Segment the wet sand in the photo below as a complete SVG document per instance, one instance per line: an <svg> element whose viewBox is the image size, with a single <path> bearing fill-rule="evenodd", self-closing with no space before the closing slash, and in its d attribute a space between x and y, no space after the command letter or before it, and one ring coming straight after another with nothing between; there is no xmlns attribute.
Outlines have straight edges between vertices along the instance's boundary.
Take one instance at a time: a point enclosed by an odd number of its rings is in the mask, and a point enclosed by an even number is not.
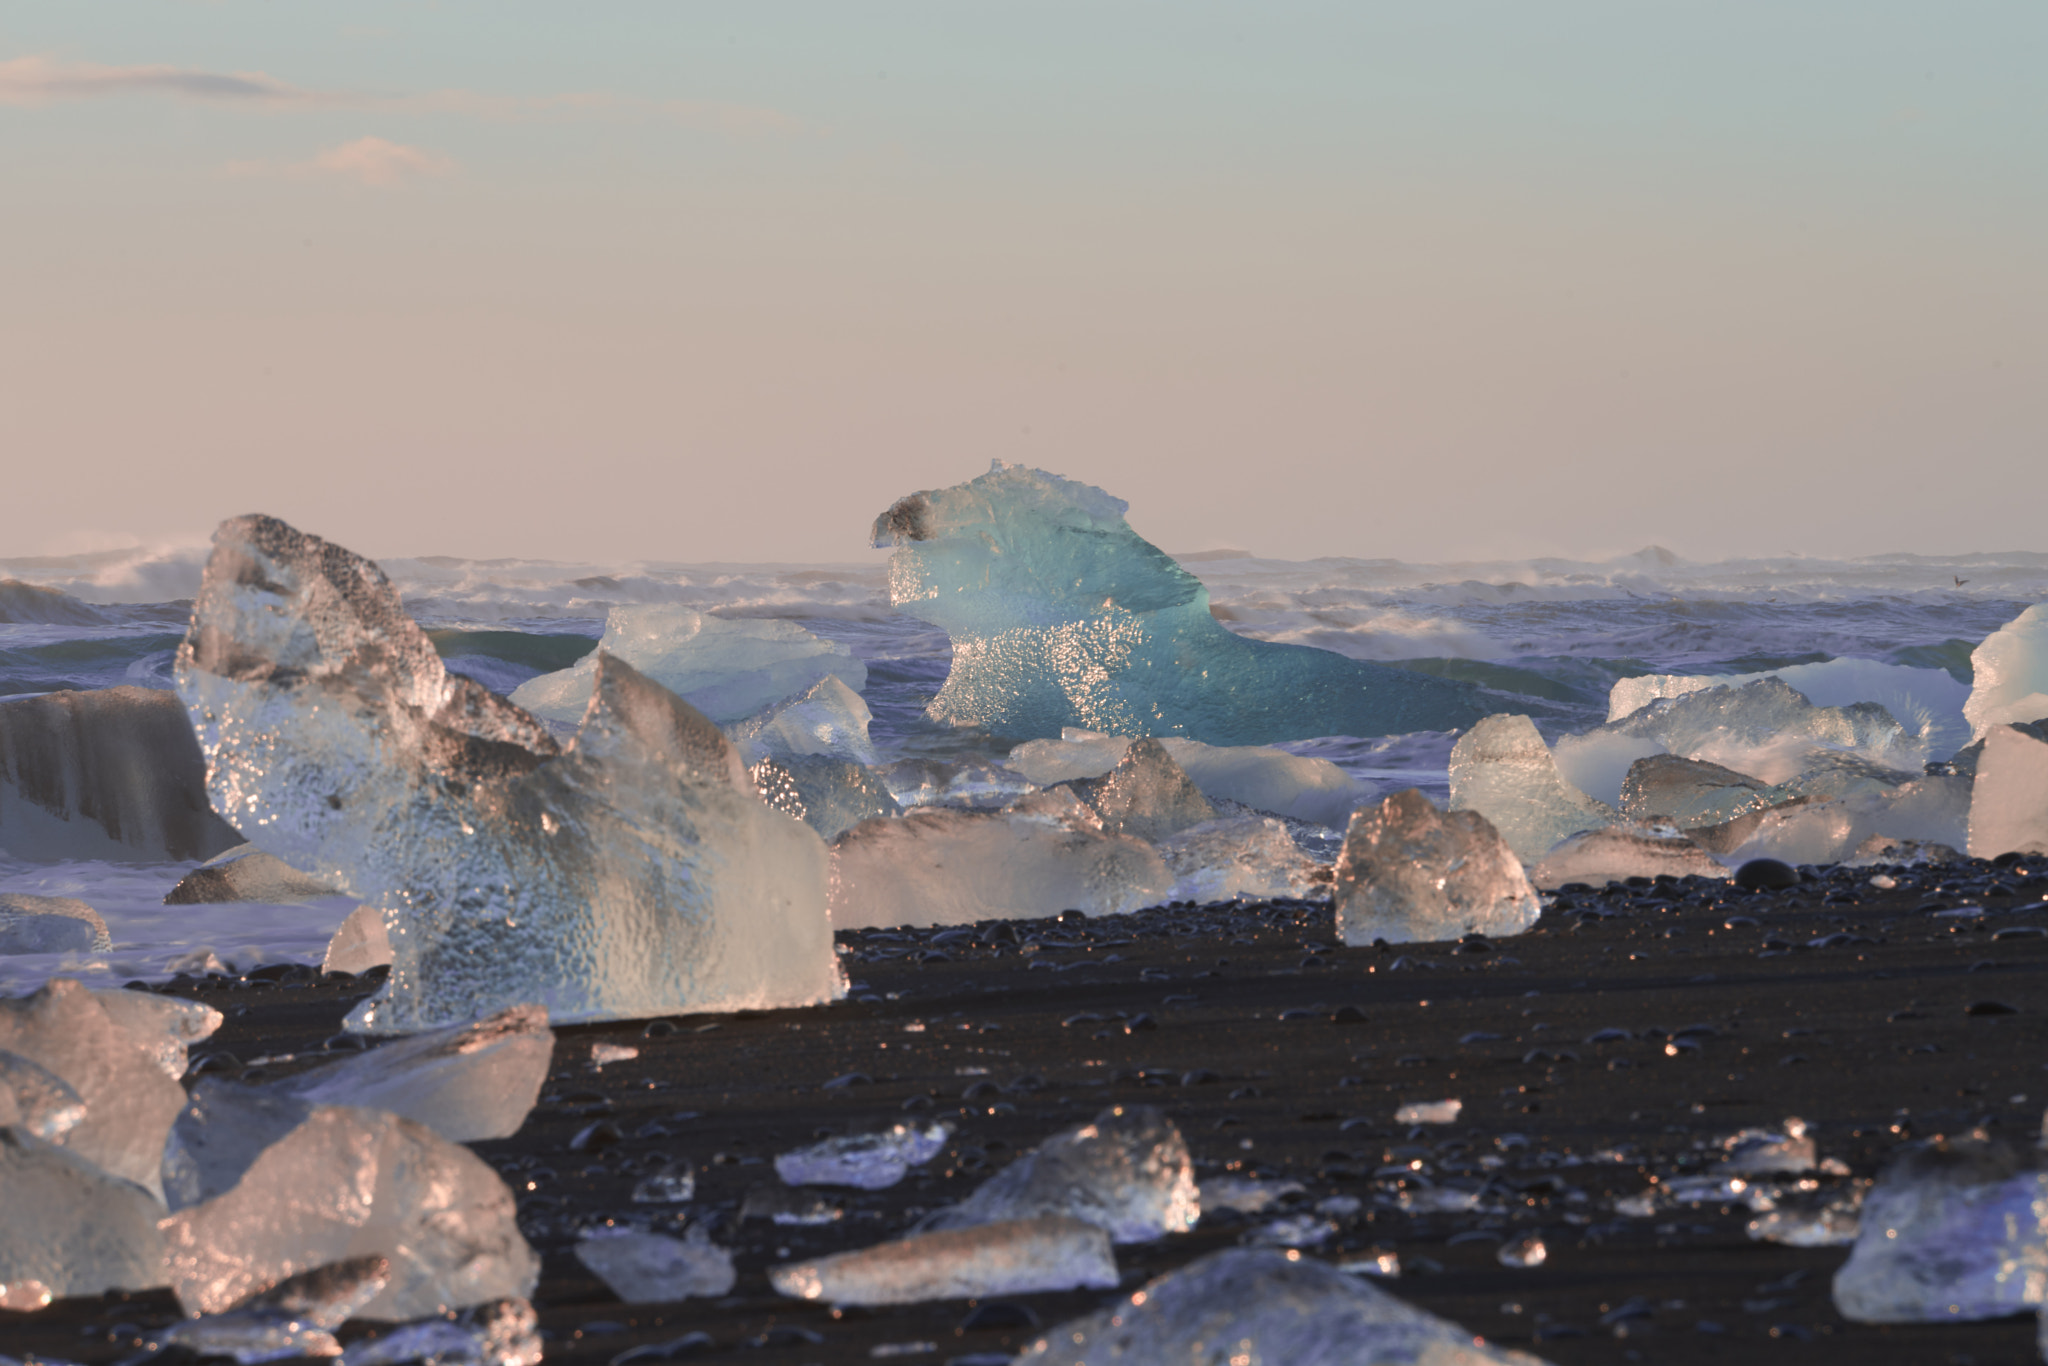
<svg viewBox="0 0 2048 1366"><path fill-rule="evenodd" d="M672 1359L759 1364L866 1361L877 1346L930 1344L886 1359L930 1363L1007 1353L1108 1297L1096 1292L1018 1297L993 1307L954 1302L844 1313L775 1296L766 1267L894 1237L921 1211L960 1198L1025 1147L1112 1104L1156 1105L1181 1126L1203 1177L1232 1173L1298 1180L1312 1199L1352 1194L1365 1205L1319 1253L1392 1250L1408 1272L1386 1288L1491 1339L1562 1363L1856 1360L1859 1364L2035 1361L2033 1320L1879 1328L1846 1323L1832 1310L1828 1282L1847 1249L1793 1249L1749 1240L1746 1207L1710 1205L1624 1218L1610 1203L1713 1160L1696 1147L1742 1128L1806 1119L1822 1153L1868 1178L1902 1142L1982 1129L2021 1146L2035 1141L2048 1083L2048 858L2013 866L1837 871L1821 881L1767 894L1695 881L1564 894L1532 934L1486 943L1343 948L1326 904L1167 908L1121 917L954 930L841 934L853 997L829 1007L562 1028L545 1097L516 1138L474 1145L522 1194L522 1225L544 1258L536 1302L551 1362L608 1363L638 1347L678 1343ZM826 1192L845 1216L821 1228L738 1219L749 1189L777 1185L771 1157L822 1135L879 1129L907 1117L953 1119L955 1140L928 1168L886 1192ZM371 984L271 969L282 981L218 979L169 987L226 1011L224 1029L198 1051L229 1075L258 1057L314 1055L248 1069L252 1081L306 1066ZM677 1214L712 1222L715 1240L735 1248L740 1281L727 1299L622 1305L570 1255L577 1228L610 1218L678 1228ZM36 1315L0 1314L0 1350L110 1363L177 1310L168 1292L64 1301ZM1506 1214L1412 1215L1375 1203L1390 1167L1419 1161L1436 1181L1492 1179ZM1242 1239L1265 1218L1221 1217L1185 1236L1117 1250L1128 1286ZM633 1184L670 1154L696 1164L697 1198L687 1206L633 1205ZM1414 1131L1393 1121L1404 1101L1463 1100L1458 1122ZM1497 1243L1535 1231L1550 1251L1540 1268L1502 1267ZM577 1133L603 1122L623 1137L596 1151L571 1149ZM636 1060L591 1068L598 1042L637 1046ZM1868 885L1877 870L1899 879L1888 892Z"/></svg>

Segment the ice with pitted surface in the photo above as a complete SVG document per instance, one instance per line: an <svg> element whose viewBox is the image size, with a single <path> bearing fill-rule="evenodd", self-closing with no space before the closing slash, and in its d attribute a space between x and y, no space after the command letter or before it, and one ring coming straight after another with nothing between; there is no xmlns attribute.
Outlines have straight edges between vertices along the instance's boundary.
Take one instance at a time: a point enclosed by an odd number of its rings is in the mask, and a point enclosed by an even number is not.
<svg viewBox="0 0 2048 1366"><path fill-rule="evenodd" d="M765 758L824 757L867 766L878 764L878 756L869 734L872 713L862 696L837 675L827 675L800 695L775 704L757 714L725 726L749 766Z"/></svg>
<svg viewBox="0 0 2048 1366"><path fill-rule="evenodd" d="M539 720L446 668L375 564L272 519L247 516L222 524L177 664L177 684L202 740L212 797L267 853L384 911L393 957L388 985L349 1018L359 1030L407 1032L461 1023L515 1004L540 1003L556 1021L818 1003L843 992L824 908L827 855L813 832L762 805L732 746L704 715L602 650L592 668L594 695L567 753Z"/></svg>
<svg viewBox="0 0 2048 1366"><path fill-rule="evenodd" d="M41 1139L21 1127L0 1127L0 1307L18 1310L41 1308L51 1298L96 1294L109 1289L141 1290L163 1285L164 1240L158 1226L163 1207L138 1185L111 1175L70 1148Z"/></svg>
<svg viewBox="0 0 2048 1366"><path fill-rule="evenodd" d="M1560 841L1579 832L1613 825L1618 817L1612 808L1586 795L1564 779L1532 720L1524 715L1501 714L1485 717L1458 739L1449 759L1450 811L1473 810L1483 814L1518 857L1531 864Z"/></svg>
<svg viewBox="0 0 2048 1366"><path fill-rule="evenodd" d="M813 1185L842 1186L871 1190L889 1188L902 1180L910 1167L924 1165L941 1150L954 1129L949 1122L937 1122L923 1126L900 1122L883 1131L829 1138L809 1146L777 1155L774 1163L778 1177L792 1186Z"/></svg>
<svg viewBox="0 0 2048 1366"><path fill-rule="evenodd" d="M858 763L826 756L790 756L778 759L762 759L751 767L748 774L764 802L773 808L805 823L828 842L864 820L901 815L901 807L876 771Z"/></svg>
<svg viewBox="0 0 2048 1366"><path fill-rule="evenodd" d="M769 1277L777 1292L792 1298L852 1305L890 1305L1079 1289L1109 1289L1119 1278L1108 1236L1101 1227L1067 1215L1042 1214L911 1236L872 1247L769 1268Z"/></svg>
<svg viewBox="0 0 2048 1366"><path fill-rule="evenodd" d="M1281 820L1249 813L1227 817L1183 830L1155 845L1173 880L1173 887L1160 901L1212 902L1232 898L1304 897L1327 894L1331 870L1303 853Z"/></svg>
<svg viewBox="0 0 2048 1366"><path fill-rule="evenodd" d="M1074 789L1097 813L1106 832L1130 835L1154 843L1189 828L1214 820L1218 813L1160 741L1142 737L1133 741L1118 762L1101 778L1076 780Z"/></svg>
<svg viewBox="0 0 2048 1366"><path fill-rule="evenodd" d="M1391 943L1453 940L1469 933L1504 936L1522 933L1537 922L1541 907L1518 858L1485 817L1476 811L1439 811L1419 790L1406 789L1354 814L1335 871L1336 930L1346 944L1369 944L1381 939Z"/></svg>

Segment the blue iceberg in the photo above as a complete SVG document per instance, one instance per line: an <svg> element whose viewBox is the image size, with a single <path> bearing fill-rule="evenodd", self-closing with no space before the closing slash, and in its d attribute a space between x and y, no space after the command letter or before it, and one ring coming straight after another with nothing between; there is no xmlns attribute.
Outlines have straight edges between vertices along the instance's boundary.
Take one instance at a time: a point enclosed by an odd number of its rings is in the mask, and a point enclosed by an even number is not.
<svg viewBox="0 0 2048 1366"><path fill-rule="evenodd" d="M1183 736L1222 746L1331 735L1366 736L1463 727L1485 714L1472 686L1343 657L1314 648L1256 641L1232 634L1212 617L1204 584L1127 526L1126 503L1093 486L999 460L989 473L960 486L910 494L878 517L872 538L878 547L894 546L889 591L897 608L946 630L953 647L952 670L927 712L936 721L981 727L1011 738L1056 738L1068 726L1121 735Z"/></svg>

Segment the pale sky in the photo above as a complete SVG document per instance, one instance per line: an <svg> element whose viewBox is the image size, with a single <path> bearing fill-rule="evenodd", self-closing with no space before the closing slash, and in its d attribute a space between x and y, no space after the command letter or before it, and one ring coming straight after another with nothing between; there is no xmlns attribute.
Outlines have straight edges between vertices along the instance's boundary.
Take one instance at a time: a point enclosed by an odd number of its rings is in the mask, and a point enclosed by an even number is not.
<svg viewBox="0 0 2048 1366"><path fill-rule="evenodd" d="M506 3L0 3L0 555L204 536L222 516L264 510L367 553L679 560L858 560L873 516L906 491L969 479L996 458L1034 463L1128 498L1138 531L1174 550L1229 545L1286 558L1600 556L1657 541L1687 555L2048 549L2048 4L2006 3L1353 0L1243 3Z"/></svg>

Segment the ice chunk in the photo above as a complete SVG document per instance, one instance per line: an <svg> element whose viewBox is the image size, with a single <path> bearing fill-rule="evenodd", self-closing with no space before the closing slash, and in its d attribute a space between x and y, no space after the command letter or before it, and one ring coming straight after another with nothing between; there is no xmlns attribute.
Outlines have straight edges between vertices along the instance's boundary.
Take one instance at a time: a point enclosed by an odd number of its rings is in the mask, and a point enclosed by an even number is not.
<svg viewBox="0 0 2048 1366"><path fill-rule="evenodd" d="M1969 730L1964 711L1971 689L1943 669L1917 667L1856 658L1839 658L1760 672L1717 676L1654 675L1617 680L1610 692L1609 721L1618 721L1652 702L1720 686L1737 687L1767 677L1775 677L1820 707L1843 707L1858 703L1876 703L1907 723L1908 732L1935 753L1946 753L1965 741Z"/></svg>
<svg viewBox="0 0 2048 1366"><path fill-rule="evenodd" d="M509 1137L520 1129L547 1076L555 1039L542 1006L514 1006L475 1023L410 1036L287 1078L270 1088L316 1105L348 1105L388 1111L428 1126L450 1141L467 1142Z"/></svg>
<svg viewBox="0 0 2048 1366"><path fill-rule="evenodd" d="M1332 869L1304 855L1281 820L1255 815L1240 815L1190 828L1161 841L1156 847L1174 883L1164 900L1215 901L1233 898L1303 897L1328 894Z"/></svg>
<svg viewBox="0 0 2048 1366"><path fill-rule="evenodd" d="M637 1182L631 1194L632 1202L641 1204L686 1203L692 1200L695 1194L694 1166L687 1160L665 1159L658 1169Z"/></svg>
<svg viewBox="0 0 2048 1366"><path fill-rule="evenodd" d="M1773 1206L1748 1222L1746 1232L1752 1240L1773 1242L1792 1247L1826 1247L1849 1246L1856 1242L1860 1233L1860 1213L1868 1183L1857 1183L1827 1194L1817 1201L1785 1205L1773 1200Z"/></svg>
<svg viewBox="0 0 2048 1366"><path fill-rule="evenodd" d="M1853 750L1870 761L1893 767L1918 769L1927 749L1924 741L1912 735L1881 705L1864 701L1841 707L1817 707L1778 677L1769 676L1738 686L1719 686L1653 702L1619 720L1595 729L1588 736L1625 736L1684 757L1707 760L1775 784L1806 770L1817 750Z"/></svg>
<svg viewBox="0 0 2048 1366"><path fill-rule="evenodd" d="M2033 1310L2048 1291L2048 1173L2024 1170L2009 1150L1965 1139L1911 1150L1881 1176L1864 1201L1858 1236L1848 1261L1834 1274L1833 1295L1836 1308L1851 1321L1875 1323L1930 1322L1993 1318Z"/></svg>
<svg viewBox="0 0 2048 1366"><path fill-rule="evenodd" d="M162 1071L173 1080L183 1079L187 1071L189 1047L210 1037L224 1021L221 1011L200 1002L138 990L95 990L92 994L110 1020L153 1058Z"/></svg>
<svg viewBox="0 0 2048 1366"><path fill-rule="evenodd" d="M1341 829L1356 802L1359 791L1351 778L1330 760L1292 754L1274 747L1253 745L1222 746L1167 735L1158 741L1204 796ZM1067 726L1059 739L1030 740L1012 749L1005 764L1031 782L1040 786L1104 776L1121 761L1134 741L1132 736L1107 735Z"/></svg>
<svg viewBox="0 0 2048 1366"><path fill-rule="evenodd" d="M58 978L26 998L0 999L0 1049L27 1059L68 1083L86 1106L86 1117L64 1136L68 1150L114 1176L132 1181L160 1200L159 1166L167 1132L185 1101L185 1094L129 1032L112 1019L99 998L75 980Z"/></svg>
<svg viewBox="0 0 2048 1366"><path fill-rule="evenodd" d="M1790 863L1835 863L1849 860L1870 839L1908 840L1915 843L1955 845L1965 841L1968 821L1974 805L1970 779L1932 774L1891 788L1881 787L1844 800L1788 803L1760 814L1746 836L1730 854L1731 863L1766 856Z"/></svg>
<svg viewBox="0 0 2048 1366"><path fill-rule="evenodd" d="M1490 1346L1461 1327L1404 1303L1371 1283L1301 1253L1258 1249L1228 1249L1202 1257L1092 1314L1063 1323L1026 1347L1015 1366L1185 1366L1193 1362L1283 1363L1287 1366L1359 1366L1364 1363L1414 1363L1418 1366L1542 1366L1536 1357Z"/></svg>
<svg viewBox="0 0 2048 1366"><path fill-rule="evenodd" d="M864 820L901 815L901 807L877 773L859 764L826 757L792 757L779 760L765 759L754 765L748 774L762 798L770 806L811 826L823 839L830 840Z"/></svg>
<svg viewBox="0 0 2048 1366"><path fill-rule="evenodd" d="M329 942L322 961L322 972L360 974L373 967L392 963L393 953L383 910L373 906L359 906L346 917Z"/></svg>
<svg viewBox="0 0 2048 1366"><path fill-rule="evenodd" d="M1114 1288L1118 1279L1113 1253L1103 1229L1069 1216L1051 1214L911 1236L869 1248L769 1268L769 1277L778 1293L794 1298L852 1305L886 1305L1067 1290Z"/></svg>
<svg viewBox="0 0 2048 1366"><path fill-rule="evenodd" d="M1093 1121L1059 1132L988 1180L963 1202L934 1211L919 1227L926 1230L951 1229L1052 1214L1070 1215L1103 1228L1118 1243L1144 1242L1193 1228L1200 1216L1198 1192L1186 1143L1175 1125L1158 1110L1148 1106L1114 1106L1099 1113Z"/></svg>
<svg viewBox="0 0 2048 1366"><path fill-rule="evenodd" d="M1634 762L1666 751L1658 740L1602 728L1584 734L1560 736L1553 749L1553 759L1563 780L1609 807L1618 808L1622 805L1625 779Z"/></svg>
<svg viewBox="0 0 2048 1366"><path fill-rule="evenodd" d="M251 902L281 905L302 903L339 894L336 887L305 874L247 842L221 854L182 878L163 899L167 905Z"/></svg>
<svg viewBox="0 0 2048 1366"><path fill-rule="evenodd" d="M623 1301L634 1304L671 1302L690 1297L716 1297L728 1294L737 1280L731 1252L710 1242L701 1225L693 1225L684 1241L653 1233L626 1230L584 1237L573 1247L577 1259Z"/></svg>
<svg viewBox="0 0 2048 1366"><path fill-rule="evenodd" d="M393 1329L376 1338L359 1340L346 1351L340 1366L541 1366L544 1350L533 1305L524 1297L510 1297L480 1305L457 1315L429 1318Z"/></svg>
<svg viewBox="0 0 2048 1366"><path fill-rule="evenodd" d="M0 1192L4 1192L4 1209L0 1209L0 1307L18 1310L40 1308L52 1298L96 1294L109 1289L141 1290L163 1285L164 1242L157 1226L162 1207L138 1186L112 1176L69 1147L60 1147L19 1127L0 1127Z"/></svg>
<svg viewBox="0 0 2048 1366"><path fill-rule="evenodd" d="M219 1313L267 1285L316 1266L372 1254L390 1258L391 1281L364 1310L364 1318L406 1320L503 1297L530 1295L538 1273L538 1259L516 1229L512 1193L480 1158L421 1125L387 1113L344 1107L317 1107L291 1131L262 1149L232 1188L163 1219L168 1279L188 1313Z"/></svg>
<svg viewBox="0 0 2048 1366"><path fill-rule="evenodd" d="M830 1185L872 1190L888 1188L901 1181L909 1167L922 1165L941 1151L954 1129L950 1123L938 1122L925 1127L900 1122L884 1131L826 1139L814 1145L778 1155L774 1163L778 1176L790 1185Z"/></svg>
<svg viewBox="0 0 2048 1366"><path fill-rule="evenodd" d="M1124 913L1162 900L1173 881L1158 853L1139 839L1102 832L1096 814L1067 789L1027 797L1010 809L989 812L925 807L895 819L869 820L843 833L833 845L830 899L832 926L843 929L873 926L963 924L991 918L1038 918L1077 908L1091 915Z"/></svg>
<svg viewBox="0 0 2048 1366"><path fill-rule="evenodd" d="M1646 833L1613 828L1567 839L1528 872L1531 883L1540 888L1553 889L1571 881L1597 886L1631 877L1684 876L1727 878L1731 872L1689 837Z"/></svg>
<svg viewBox="0 0 2048 1366"><path fill-rule="evenodd" d="M1471 810L1483 814L1518 857L1528 864L1535 861L1562 839L1582 831L1610 826L1617 818L1612 808L1587 796L1564 780L1533 721L1525 715L1493 715L1480 720L1454 745L1449 762L1449 810Z"/></svg>
<svg viewBox="0 0 2048 1366"><path fill-rule="evenodd" d="M182 706L167 692L128 686L80 691L62 691L0 702L0 850L33 862L92 859L123 862L152 862L208 858L244 841L208 804L203 757Z"/></svg>
<svg viewBox="0 0 2048 1366"><path fill-rule="evenodd" d="M1799 795L1717 764L1667 753L1637 759L1630 767L1622 788L1622 812L1638 825L1665 824L1681 829L1718 826L1754 811L1761 811L1795 799Z"/></svg>
<svg viewBox="0 0 2048 1366"><path fill-rule="evenodd" d="M512 692L510 701L540 716L572 725L582 719L593 693L600 655L621 659L719 724L742 721L771 704L806 693L827 676L837 677L856 693L866 685L866 669L846 645L821 639L795 622L781 620L725 619L678 605L614 605L596 650L569 669L529 679Z"/></svg>
<svg viewBox="0 0 2048 1366"><path fill-rule="evenodd" d="M904 808L928 806L953 806L977 809L1002 808L1035 791L1034 786L1009 769L985 762L947 760L922 757L898 760L879 767L877 774L889 789L893 798Z"/></svg>
<svg viewBox="0 0 2048 1366"><path fill-rule="evenodd" d="M389 1260L381 1256L367 1256L323 1266L289 1278L219 1314L209 1314L175 1324L161 1338L161 1347L181 1347L200 1357L230 1356L243 1366L284 1359L340 1356L342 1350L332 1333L383 1290L391 1278Z"/></svg>
<svg viewBox="0 0 2048 1366"><path fill-rule="evenodd" d="M740 1220L766 1219L780 1226L817 1227L835 1223L844 1217L845 1209L813 1191L764 1184L750 1188L741 1203Z"/></svg>
<svg viewBox="0 0 2048 1366"><path fill-rule="evenodd" d="M826 852L812 832L763 806L726 738L686 703L600 651L593 699L571 751L564 755L539 721L446 669L374 564L265 517L223 523L177 666L178 686L203 737L212 792L270 854L385 910L394 966L384 991L350 1017L352 1028L405 1032L462 1022L520 1002L542 1003L556 1021L816 1003L843 991L824 911Z"/></svg>
<svg viewBox="0 0 2048 1366"><path fill-rule="evenodd" d="M1439 812L1422 792L1408 788L1354 814L1335 871L1336 929L1346 944L1360 945L1383 939L1391 943L1455 939L1469 932L1500 936L1519 934L1536 924L1541 908L1519 861L1485 816L1475 811Z"/></svg>
<svg viewBox="0 0 2048 1366"><path fill-rule="evenodd" d="M1327 735L1376 735L1463 726L1479 716L1471 687L1301 647L1236 637L1213 618L1202 583L1130 529L1122 517L1128 505L1092 487L1026 467L996 463L989 473L961 486L908 495L882 514L873 528L875 545L897 547L890 565L890 598L901 610L944 628L953 644L950 676L927 711L937 721L976 725L1012 737L1054 737L1068 725L1127 735L1182 735L1216 744L1250 744Z"/></svg>
<svg viewBox="0 0 2048 1366"><path fill-rule="evenodd" d="M749 766L765 758L786 759L793 757L816 756L870 767L880 762L868 732L873 716L862 696L836 675L827 675L799 696L775 704L763 712L725 728Z"/></svg>
<svg viewBox="0 0 2048 1366"><path fill-rule="evenodd" d="M2039 721L2048 717L2048 602L2029 607L2013 620L1990 635L1971 653L1974 685L1962 709L1974 736L1982 738L1995 724Z"/></svg>
<svg viewBox="0 0 2048 1366"><path fill-rule="evenodd" d="M1970 804L1967 847L1973 857L1992 858L2006 852L2048 853L2048 744L2008 724L1994 724L1986 732Z"/></svg>
<svg viewBox="0 0 2048 1366"><path fill-rule="evenodd" d="M1104 777L1077 781L1074 791L1098 812L1104 830L1154 842L1216 818L1217 812L1158 740L1140 738L1133 741L1117 764Z"/></svg>
<svg viewBox="0 0 2048 1366"><path fill-rule="evenodd" d="M0 893L0 954L89 953L110 951L112 945L107 926L99 913L81 899Z"/></svg>
<svg viewBox="0 0 2048 1366"><path fill-rule="evenodd" d="M65 1136L85 1118L87 1109L75 1090L61 1078L28 1059L9 1052L0 1052L0 1127L17 1126L36 1138L61 1145Z"/></svg>
<svg viewBox="0 0 2048 1366"><path fill-rule="evenodd" d="M163 1188L169 1209L176 1211L198 1205L233 1188L264 1151L290 1134L311 1116L312 1104L275 1088L249 1086L205 1076L196 1083L188 1101L175 1120L163 1148L162 1169Z"/></svg>
<svg viewBox="0 0 2048 1366"><path fill-rule="evenodd" d="M1782 1133L1753 1128L1743 1130L1723 1140L1721 1145L1725 1155L1720 1170L1725 1173L1740 1175L1798 1174L1812 1170L1817 1163L1817 1149L1803 1122L1796 1119L1787 1119Z"/></svg>
<svg viewBox="0 0 2048 1366"><path fill-rule="evenodd" d="M1455 1123L1462 1109L1462 1102L1456 1098L1433 1102L1412 1102L1404 1104L1397 1109L1394 1122L1403 1125L1438 1124Z"/></svg>
<svg viewBox="0 0 2048 1366"><path fill-rule="evenodd" d="M1199 1188L1199 1203L1206 1217L1225 1210L1247 1215L1261 1214L1291 1196L1306 1195L1306 1189L1298 1182L1290 1180L1264 1180L1219 1174L1201 1182Z"/></svg>

